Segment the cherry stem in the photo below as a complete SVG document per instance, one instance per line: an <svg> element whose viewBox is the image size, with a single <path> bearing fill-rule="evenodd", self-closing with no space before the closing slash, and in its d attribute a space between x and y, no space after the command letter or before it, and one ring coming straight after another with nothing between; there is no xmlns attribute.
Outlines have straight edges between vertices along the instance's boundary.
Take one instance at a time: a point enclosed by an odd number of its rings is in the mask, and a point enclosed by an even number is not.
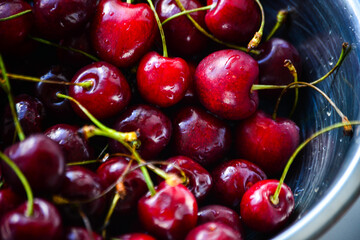
<svg viewBox="0 0 360 240"><path fill-rule="evenodd" d="M294 82L297 83L298 81L298 76L297 71L295 67L292 62L288 59L287 58L284 62L284 67L287 67L289 69L290 73L293 77L294 78ZM299 89L297 88L295 88L295 97L293 106L290 112L290 118L292 117L296 109L298 103L299 93ZM284 89L283 90L284 92Z"/></svg>
<svg viewBox="0 0 360 240"><path fill-rule="evenodd" d="M109 223L112 215L118 202L120 199L120 195L116 192L113 199L111 204L110 207L110 208L105 219L103 227L104 228L102 232L102 236L105 240L106 238L106 227Z"/></svg>
<svg viewBox="0 0 360 240"><path fill-rule="evenodd" d="M0 153L0 157L15 173L21 182L25 190L27 197L28 202L27 204L28 206L27 207L26 216L29 217L33 215L34 209L34 199L30 184L29 183L25 176L16 164L7 156L1 152Z"/></svg>
<svg viewBox="0 0 360 240"><path fill-rule="evenodd" d="M89 236L90 240L94 240L93 233L93 232L90 221L89 219L80 207L81 206L78 206L78 210L80 215L82 219Z"/></svg>
<svg viewBox="0 0 360 240"><path fill-rule="evenodd" d="M245 47L238 46L233 44L227 43L217 38L211 34L209 33L202 27L192 18L190 14L186 14L186 15L196 28L196 29L209 38L213 41L231 48L239 50L246 52L248 52L247 48ZM186 10L180 1L181 0L175 0L176 3L182 12ZM257 55L260 54L260 51L256 50L251 50L250 52Z"/></svg>
<svg viewBox="0 0 360 240"><path fill-rule="evenodd" d="M281 190L282 184L283 184L288 171L295 158L298 154L310 141L314 139L320 135L335 129L351 125L360 125L360 121L350 121L346 123L337 123L327 127L315 133L304 141L304 142L300 144L291 156L288 161L285 167L282 175L279 181L279 183L275 192L273 196L270 197L271 202L275 205L279 202L278 198Z"/></svg>
<svg viewBox="0 0 360 240"><path fill-rule="evenodd" d="M343 43L342 48L342 50L338 60L336 64L330 71L320 78L310 83L311 85L315 85L321 82L327 78L329 76L337 69L339 68L349 52L350 52L351 48L348 43ZM281 89L283 89L287 87L287 85L268 85L254 84L251 89L251 91L262 90ZM291 86L291 88L307 87L304 85L302 86Z"/></svg>
<svg viewBox="0 0 360 240"><path fill-rule="evenodd" d="M162 22L162 25L166 24L168 21L169 23L169 21L181 16L195 12L207 10L211 9L214 5L215 4L207 6L192 9L190 10L180 11L182 12L177 13L166 19Z"/></svg>
<svg viewBox="0 0 360 240"><path fill-rule="evenodd" d="M165 38L165 34L162 26L161 21L152 2L151 0L147 0L148 4L149 2L150 7L153 12L159 29L162 42L163 52L163 57L168 57L167 47Z"/></svg>
<svg viewBox="0 0 360 240"><path fill-rule="evenodd" d="M30 36L29 35L30 39L31 39L37 42L41 43L58 48L63 49L69 51L75 52L83 55L96 62L100 61L101 60L92 55L81 50L70 47L66 47L41 38Z"/></svg>
<svg viewBox="0 0 360 240"><path fill-rule="evenodd" d="M132 0L128 0L126 1L128 4L132 4Z"/></svg>
<svg viewBox="0 0 360 240"><path fill-rule="evenodd" d="M0 79L0 84L3 89L7 95L7 96L9 103L10 110L12 115L16 131L20 141L22 141L25 139L25 135L18 119L14 101L11 92L11 88L9 80L7 75L6 70L1 54L0 55L0 67L3 78L4 79Z"/></svg>
<svg viewBox="0 0 360 240"><path fill-rule="evenodd" d="M257 47L260 43L263 35L263 33L265 22L265 16L263 7L259 0L255 0L259 7L261 14L261 19L262 17L261 24L259 29L255 34L253 38L252 38L248 44L247 49L248 52L252 49Z"/></svg>
<svg viewBox="0 0 360 240"><path fill-rule="evenodd" d="M31 12L33 11L30 9L28 9L10 16L2 18L0 18L0 22L14 19L21 16Z"/></svg>
<svg viewBox="0 0 360 240"><path fill-rule="evenodd" d="M283 24L286 20L289 12L288 11L283 9L284 10L280 10L277 15L277 21L276 23L270 32L266 39L266 41L270 40L277 31Z"/></svg>

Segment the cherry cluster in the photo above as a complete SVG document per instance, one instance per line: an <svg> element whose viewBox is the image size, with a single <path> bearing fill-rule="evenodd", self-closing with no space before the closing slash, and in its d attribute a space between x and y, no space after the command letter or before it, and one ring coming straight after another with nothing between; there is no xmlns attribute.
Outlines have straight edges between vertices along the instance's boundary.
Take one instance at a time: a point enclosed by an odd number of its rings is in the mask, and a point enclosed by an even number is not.
<svg viewBox="0 0 360 240"><path fill-rule="evenodd" d="M244 239L248 231L257 231L272 235L286 226L294 207L294 197L291 190L283 181L276 180L284 169L300 142L299 127L289 118L269 114L269 109L259 107L263 104L273 109L282 89L295 87L301 74L301 59L295 47L285 39L271 37L283 20L286 12L280 10L277 24L265 40L263 36L265 16L259 0L159 0L155 1L85 0L0 0L0 45L2 126L0 130L0 239L130 239L134 240L169 239ZM295 109L299 91L291 90L285 114Z"/></svg>

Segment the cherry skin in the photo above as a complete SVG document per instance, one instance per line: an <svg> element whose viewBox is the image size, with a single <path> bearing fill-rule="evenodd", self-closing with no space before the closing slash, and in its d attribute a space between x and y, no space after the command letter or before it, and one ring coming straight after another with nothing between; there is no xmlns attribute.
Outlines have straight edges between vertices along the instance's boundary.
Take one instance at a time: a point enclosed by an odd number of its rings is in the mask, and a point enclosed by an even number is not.
<svg viewBox="0 0 360 240"><path fill-rule="evenodd" d="M129 108L116 119L113 129L123 132L138 131L139 135L138 139L140 140L141 144L138 151L142 158L147 159L153 159L167 146L170 140L172 132L172 125L170 120L160 109L147 105L142 104L138 105L135 105ZM122 144L114 140L110 140L109 145L112 152L128 152Z"/></svg>
<svg viewBox="0 0 360 240"><path fill-rule="evenodd" d="M141 233L128 233L130 234L126 234L116 237L116 239L127 240L155 240L155 238L147 234Z"/></svg>
<svg viewBox="0 0 360 240"><path fill-rule="evenodd" d="M214 186L212 190L212 193L214 200L224 205L234 208L238 207L244 193L254 184L259 181L267 178L264 172L256 165L248 161L241 159L238 159L229 161L217 166L212 172L212 176L214 181Z"/></svg>
<svg viewBox="0 0 360 240"><path fill-rule="evenodd" d="M18 195L10 188L2 188L4 189L0 189L0 219L8 212L13 210L19 206L23 201L23 199Z"/></svg>
<svg viewBox="0 0 360 240"><path fill-rule="evenodd" d="M186 187L181 184L174 186L169 186L166 182L162 182L156 189L156 194L152 197L149 192L138 201L138 208L139 218L145 229L158 238L163 239L183 239L190 230L196 226L198 208L195 197L193 195Z"/></svg>
<svg viewBox="0 0 360 240"><path fill-rule="evenodd" d="M164 57L155 52L149 52L140 61L137 72L137 86L141 96L150 103L162 107L169 107L179 102L183 98L190 83L190 71L187 63L182 58L174 58Z"/></svg>
<svg viewBox="0 0 360 240"><path fill-rule="evenodd" d="M34 212L32 216L26 216L27 207L28 203L26 202L24 203L14 210L7 213L1 220L0 228L1 234L0 238L3 240L14 240L31 239L44 240L53 239L55 240L60 238L62 230L62 221L58 211L55 206L48 202L38 198L34 198Z"/></svg>
<svg viewBox="0 0 360 240"><path fill-rule="evenodd" d="M67 124L58 124L51 127L44 132L45 135L54 141L58 143L64 153L65 161L69 163L70 162L78 162L87 160L91 159L92 155L92 151L89 146L87 141L78 134L79 128L75 126Z"/></svg>
<svg viewBox="0 0 360 240"><path fill-rule="evenodd" d="M201 240L205 239L210 240L240 240L244 239L241 234L233 229L229 226L225 224L223 224L219 222L209 222L198 226L192 230L190 232L186 237L185 240Z"/></svg>
<svg viewBox="0 0 360 240"><path fill-rule="evenodd" d="M188 88L185 93L184 98L180 101L185 105L193 104L192 105L198 104L198 100L195 87L195 82L194 77L196 69L196 65L195 64L190 62L188 64L190 72L190 82Z"/></svg>
<svg viewBox="0 0 360 240"><path fill-rule="evenodd" d="M117 0L102 0L98 5L91 29L91 36L93 47L101 59L102 59L119 67L129 67L135 64L150 48L153 44L157 31L157 27L154 15L149 5L143 3L135 4L124 3Z"/></svg>
<svg viewBox="0 0 360 240"><path fill-rule="evenodd" d="M50 194L58 191L62 184L64 179L65 167L65 160L62 152L58 144L42 134L35 134L27 137L24 141L16 143L5 149L4 153L18 166L28 180L32 190L36 193ZM23 188L16 174L6 164L1 161L4 177L7 183L11 186L14 191L21 192Z"/></svg>
<svg viewBox="0 0 360 240"><path fill-rule="evenodd" d="M294 197L292 191L286 184L282 184L281 190L278 198L279 202L275 205L271 202L270 197L273 196L280 181L270 179L272 180L264 180L258 182L245 193L240 205L240 214L244 223L254 230L266 233L273 232L282 228L287 222L294 208Z"/></svg>
<svg viewBox="0 0 360 240"><path fill-rule="evenodd" d="M176 55L186 56L190 56L201 53L207 46L207 37L197 30L191 21L185 16L180 16L170 21L163 26L167 45L170 51ZM159 17L162 22L166 19L180 12L179 8L174 0L160 0L156 2L156 10ZM205 11L198 11L190 14L190 16L194 18L194 20L204 28L205 28ZM197 0L182 0L181 2L185 9L189 10L197 8L202 7L202 4Z"/></svg>
<svg viewBox="0 0 360 240"><path fill-rule="evenodd" d="M73 83L79 83L87 81L91 81L94 85L88 89L86 89L80 86L73 85L69 87L69 95L77 100L97 119L103 119L111 117L117 114L127 106L130 100L131 92L129 85L124 76L115 66L105 62L97 62L86 66L79 70L75 75L72 80ZM87 118L79 108L73 102L72 105L76 113L80 116L87 119Z"/></svg>
<svg viewBox="0 0 360 240"><path fill-rule="evenodd" d="M205 17L205 21L206 25L211 32L218 38L225 41L245 44L249 42L258 30L260 26L261 16L259 8L256 2L252 0L208 0L206 5L217 4L213 8L209 10Z"/></svg>
<svg viewBox="0 0 360 240"><path fill-rule="evenodd" d="M292 121L288 119L279 117L274 121L271 116L259 110L249 118L239 123L236 130L236 134L235 147L239 156L257 164L267 175L271 176L280 173L284 168L289 158L299 144L300 138L299 127Z"/></svg>
<svg viewBox="0 0 360 240"><path fill-rule="evenodd" d="M205 169L198 163L194 161L190 158L183 156L177 156L169 158L165 162L169 165L164 165L164 171L168 173L173 173L177 174L181 177L179 170L173 165L175 165L183 171L187 179L186 186L193 194L197 200L199 202L203 201L209 193L213 185L212 177L209 172Z"/></svg>
<svg viewBox="0 0 360 240"><path fill-rule="evenodd" d="M208 167L213 165L224 157L230 149L231 143L231 136L230 129L226 123L208 113L202 109L197 107L185 107L178 112L173 119L173 141L172 146L174 150L175 154L184 155L199 163L204 167Z"/></svg>
<svg viewBox="0 0 360 240"><path fill-rule="evenodd" d="M259 71L257 62L246 53L236 50L220 50L209 55L202 60L197 67L195 75L195 83L196 89L200 102L210 111L222 118L233 120L238 120L246 118L255 112L258 106L258 95L256 91L251 91L251 86L258 82L258 73Z"/></svg>
<svg viewBox="0 0 360 240"><path fill-rule="evenodd" d="M92 236L89 235L89 231L87 229L80 227L67 227L64 232L64 240L101 240L103 239L101 236L94 232L93 231Z"/></svg>

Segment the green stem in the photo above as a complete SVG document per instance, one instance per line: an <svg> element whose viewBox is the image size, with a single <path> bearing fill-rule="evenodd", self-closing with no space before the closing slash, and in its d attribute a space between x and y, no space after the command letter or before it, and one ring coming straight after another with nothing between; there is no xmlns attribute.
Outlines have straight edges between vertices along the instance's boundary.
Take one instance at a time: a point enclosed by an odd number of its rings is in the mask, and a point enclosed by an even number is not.
<svg viewBox="0 0 360 240"><path fill-rule="evenodd" d="M163 57L168 57L167 45L166 44L165 35L161 22L154 6L151 0L147 0L148 4L149 2L150 8L151 8L153 12L159 29L162 42L163 52Z"/></svg>
<svg viewBox="0 0 360 240"><path fill-rule="evenodd" d="M258 31L255 34L253 38L248 44L247 51L249 51L254 48L255 48L260 44L263 34L264 27L265 23L265 16L263 7L259 0L255 0L257 4L259 7L261 14L261 18L262 18L260 27Z"/></svg>
<svg viewBox="0 0 360 240"><path fill-rule="evenodd" d="M297 83L298 81L298 76L297 71L295 67L290 60L286 59L285 62L284 67L287 67L289 69L290 73L293 77L294 79L294 83ZM291 118L295 111L298 103L299 93L299 89L297 88L295 88L295 97L294 101L293 106L290 112L290 118ZM284 89L283 90L284 92Z"/></svg>
<svg viewBox="0 0 360 240"><path fill-rule="evenodd" d="M52 42L41 38L35 37L30 36L31 39L40 43L41 43L58 48L63 49L69 51L75 52L83 55L96 62L100 61L101 60L92 55L81 50L69 47L66 47Z"/></svg>
<svg viewBox="0 0 360 240"><path fill-rule="evenodd" d="M189 14L195 12L207 10L211 9L214 5L215 4L207 6L192 9L190 10L180 11L182 12L177 13L166 19L162 22L162 25L166 24L168 21L169 23L169 21L181 16Z"/></svg>
<svg viewBox="0 0 360 240"><path fill-rule="evenodd" d="M30 9L26 10L25 10L16 14L6 17L2 18L0 18L0 22L9 20L14 19L21 16L31 12L33 11Z"/></svg>
<svg viewBox="0 0 360 240"><path fill-rule="evenodd" d="M286 10L280 10L277 15L277 21L276 23L269 34L266 39L266 41L270 40L271 38L276 32L283 24L286 20L287 19L288 11Z"/></svg>
<svg viewBox="0 0 360 240"><path fill-rule="evenodd" d="M309 142L317 137L322 134L328 132L337 128L344 127L347 125L360 125L360 121L351 121L347 123L337 123L333 125L327 127L315 133L304 141L304 142L300 144L291 156L288 161L285 167L282 175L279 181L279 183L275 192L273 196L270 197L271 202L275 205L278 203L278 198L281 190L282 184L283 184L288 171L295 158L298 154Z"/></svg>
<svg viewBox="0 0 360 240"><path fill-rule="evenodd" d="M33 215L34 199L30 184L29 183L25 176L19 168L11 159L1 152L0 153L0 157L15 173L21 182L25 190L27 196L28 204L27 210L26 212L26 216L29 217Z"/></svg>
<svg viewBox="0 0 360 240"><path fill-rule="evenodd" d="M103 227L102 236L105 240L106 238L106 227L109 223L112 215L118 202L120 199L120 195L117 193L115 193L114 197L111 204L110 208L105 218L104 224Z"/></svg>

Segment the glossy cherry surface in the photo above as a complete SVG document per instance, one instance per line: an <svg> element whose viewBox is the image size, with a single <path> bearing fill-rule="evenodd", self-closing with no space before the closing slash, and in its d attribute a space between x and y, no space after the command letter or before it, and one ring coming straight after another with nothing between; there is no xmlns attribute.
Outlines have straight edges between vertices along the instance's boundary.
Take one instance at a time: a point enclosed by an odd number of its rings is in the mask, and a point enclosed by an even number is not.
<svg viewBox="0 0 360 240"><path fill-rule="evenodd" d="M32 216L26 216L27 206L27 201L14 210L6 214L1 220L0 226L1 236L0 236L2 240L12 240L31 239L44 240L55 239L53 240L61 239L62 227L62 221L58 211L55 206L48 202L37 197L34 201L34 212Z"/></svg>
<svg viewBox="0 0 360 240"><path fill-rule="evenodd" d="M7 212L11 211L19 206L24 200L18 195L10 188L3 188L1 189L0 190L0 220Z"/></svg>
<svg viewBox="0 0 360 240"><path fill-rule="evenodd" d="M148 193L139 200L138 205L139 218L145 229L158 238L163 239L183 239L192 228L196 226L198 208L195 197L193 195L186 187L181 184L174 186L169 186L166 182L162 182L156 189L156 193L153 197Z"/></svg>
<svg viewBox="0 0 360 240"><path fill-rule="evenodd" d="M172 134L172 125L170 120L162 111L155 107L148 105L141 104L139 105L134 105L128 109L117 118L113 127L115 130L123 132L138 131L139 134L138 139L140 140L141 144L138 151L142 158L147 159L154 159L168 144ZM128 152L123 146L122 144L114 140L110 140L110 149L114 152Z"/></svg>
<svg viewBox="0 0 360 240"><path fill-rule="evenodd" d="M209 222L198 226L192 230L190 232L186 237L185 240L201 240L205 239L210 240L242 240L243 238L241 234L233 229L229 226L225 224L223 224L219 222Z"/></svg>
<svg viewBox="0 0 360 240"><path fill-rule="evenodd" d="M102 59L119 67L128 67L133 65L147 52L154 42L157 31L157 27L154 15L148 4L143 3L137 4L132 4L123 2L116 0L102 0L98 5L91 29L92 29L92 39L93 47L101 58Z"/></svg>
<svg viewBox="0 0 360 240"><path fill-rule="evenodd" d="M168 107L173 105L180 101L184 96L187 89L190 83L190 71L186 61L178 57L174 58L164 57L155 52L149 52L140 61L137 72L137 86L140 93L143 98L150 103L162 107Z"/></svg>
<svg viewBox="0 0 360 240"><path fill-rule="evenodd" d="M212 176L214 181L214 186L212 190L213 191L212 195L215 200L220 203L233 208L237 208L241 200L244 193L254 184L259 181L267 178L264 172L256 165L248 161L241 159L237 159L229 161L217 166L212 172Z"/></svg>
<svg viewBox="0 0 360 240"><path fill-rule="evenodd" d="M235 146L239 156L255 163L268 175L273 175L282 172L289 158L299 144L300 141L299 128L294 122L289 119L283 118L278 118L274 121L271 116L259 110L249 118L239 123L236 130L236 139Z"/></svg>
<svg viewBox="0 0 360 240"><path fill-rule="evenodd" d="M259 70L257 62L246 53L236 50L220 50L209 55L202 60L197 67L195 75L195 84L197 93L200 101L207 109L221 117L226 119L235 120L243 119L248 117L255 112L258 106L258 95L256 91L251 91L252 85L257 83Z"/></svg>
<svg viewBox="0 0 360 240"><path fill-rule="evenodd" d="M231 136L230 129L225 122L222 121L198 107L185 107L178 112L173 119L173 148L175 153L181 155L179 154L189 157L200 164L205 167L213 165L224 157L230 148L231 142Z"/></svg>
<svg viewBox="0 0 360 240"><path fill-rule="evenodd" d="M67 227L64 231L64 240L101 240L103 239L101 236L94 232L90 235L89 231L87 229L80 227Z"/></svg>
<svg viewBox="0 0 360 240"><path fill-rule="evenodd" d="M125 234L118 237L117 238L117 239L126 240L155 240L155 238L147 234L141 233L128 233L130 234Z"/></svg>
<svg viewBox="0 0 360 240"><path fill-rule="evenodd" d="M69 87L69 95L76 99L92 114L98 119L108 118L118 113L126 107L130 101L131 93L129 85L123 74L122 74L118 68L106 62L97 62L86 66L79 70L75 75L72 80L73 83L79 83L89 81L93 83L93 86L88 89L78 86L73 85ZM82 117L87 118L77 106L72 103L72 105L77 114Z"/></svg>
<svg viewBox="0 0 360 240"><path fill-rule="evenodd" d="M264 180L257 183L245 193L240 205L240 214L244 223L248 226L257 231L264 232L272 232L278 230L286 224L294 208L294 197L290 188L285 184L282 185L278 200L280 201L275 205L271 202L270 197L274 195L279 182L278 180Z"/></svg>

